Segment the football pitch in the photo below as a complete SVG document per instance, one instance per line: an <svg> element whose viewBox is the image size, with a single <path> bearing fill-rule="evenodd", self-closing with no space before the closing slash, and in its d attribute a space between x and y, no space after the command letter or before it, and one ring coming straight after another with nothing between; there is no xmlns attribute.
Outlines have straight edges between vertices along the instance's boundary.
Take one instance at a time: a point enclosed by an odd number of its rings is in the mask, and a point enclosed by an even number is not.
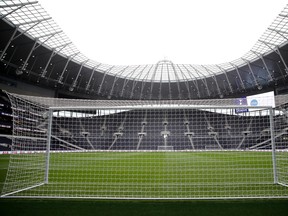
<svg viewBox="0 0 288 216"><path fill-rule="evenodd" d="M288 197L288 188L274 183L272 157L271 152L245 151L196 151L194 152L77 152L51 153L49 167L49 183L27 190L12 195L15 196L48 197L69 198L83 198L134 199L216 199L227 198ZM13 161L14 156L19 161L28 161L33 165L37 164L36 160L45 158L45 154L32 155L26 154L21 155L11 155ZM8 156L0 156L1 166L1 181L4 182L5 168L8 164ZM44 168L39 172L35 172L35 175L39 175L44 178ZM34 168L28 169L26 165L27 172L31 172ZM29 181L29 178L24 181ZM287 154L287 152L281 154Z"/></svg>

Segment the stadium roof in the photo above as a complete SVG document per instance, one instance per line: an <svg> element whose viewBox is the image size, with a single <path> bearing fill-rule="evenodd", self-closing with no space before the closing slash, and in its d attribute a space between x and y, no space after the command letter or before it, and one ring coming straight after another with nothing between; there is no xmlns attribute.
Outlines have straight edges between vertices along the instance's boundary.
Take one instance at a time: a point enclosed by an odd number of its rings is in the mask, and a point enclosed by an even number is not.
<svg viewBox="0 0 288 216"><path fill-rule="evenodd" d="M288 69L287 65L288 27L288 5L283 9L269 27L259 39L249 52L233 61L219 64L200 65L190 64L175 64L169 60L162 60L155 64L139 65L110 65L95 61L86 57L75 45L37 1L29 0L8 0L0 2L1 31L3 32L0 44L0 55L1 65L8 75L13 75L27 81L52 87L62 88L71 92L78 92L82 94L92 94L107 98L136 99L183 99L204 98L223 97L250 91L254 89L262 89L266 86L287 85Z"/></svg>
<svg viewBox="0 0 288 216"><path fill-rule="evenodd" d="M105 73L114 74L120 77L141 80L151 80L163 82L169 82L185 80L191 80L199 78L215 76L217 74L225 72L253 61L260 56L272 51L275 47L280 46L287 41L288 28L286 24L288 20L288 10L287 6L278 16L257 42L245 55L233 61L221 64L205 65L181 64L175 64L171 61L167 60L160 61L155 64L141 65L111 65L105 64L89 59L82 53L77 48L69 38L43 8L37 1L25 0L15 0L13 1L2 1L0 4L0 11L2 18L4 17L16 25L22 30L46 45L50 47L57 52L69 57L80 64L83 64L91 68L94 68Z"/></svg>

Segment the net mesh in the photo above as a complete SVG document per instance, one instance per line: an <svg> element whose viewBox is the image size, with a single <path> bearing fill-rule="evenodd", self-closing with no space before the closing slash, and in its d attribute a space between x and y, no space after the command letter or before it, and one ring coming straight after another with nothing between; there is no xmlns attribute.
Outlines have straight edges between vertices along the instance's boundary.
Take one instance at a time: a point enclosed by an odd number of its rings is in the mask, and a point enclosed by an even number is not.
<svg viewBox="0 0 288 216"><path fill-rule="evenodd" d="M1 195L40 197L140 198L148 199L165 198L177 199L267 197L288 197L288 152L287 135L288 119L286 103L286 96L276 97L276 108L251 109L247 112L237 113L236 108L245 108L235 104L235 99L186 101L104 101L72 100L23 96L9 94L13 109L13 128L12 145L14 154L11 155L7 177Z"/></svg>

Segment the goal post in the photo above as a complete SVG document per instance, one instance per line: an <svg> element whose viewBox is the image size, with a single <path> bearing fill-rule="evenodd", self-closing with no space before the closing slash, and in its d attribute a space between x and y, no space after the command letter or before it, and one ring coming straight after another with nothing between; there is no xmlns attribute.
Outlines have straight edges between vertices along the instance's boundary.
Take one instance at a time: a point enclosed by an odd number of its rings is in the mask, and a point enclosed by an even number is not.
<svg viewBox="0 0 288 216"><path fill-rule="evenodd" d="M51 110L48 111L48 117L47 115L48 120L47 131L47 136L46 153L46 157L45 170L45 174L44 183L47 184L48 184L49 180L49 175L50 159L50 152L51 146L52 130L53 113L53 111Z"/></svg>
<svg viewBox="0 0 288 216"><path fill-rule="evenodd" d="M272 157L273 167L273 171L274 183L277 184L278 182L277 164L276 159L276 149L275 142L274 125L274 119L273 121L274 112L272 108L269 108L269 113L270 129L270 133L271 145Z"/></svg>
<svg viewBox="0 0 288 216"><path fill-rule="evenodd" d="M235 104L235 99L184 101L119 101L75 100L37 97L8 94L12 105L13 117L12 151L5 183L1 193L1 197L27 197L90 198L111 199L115 198L128 199L213 199L246 198L288 197L288 178L287 169L288 143L288 123L285 113L278 108L240 106ZM239 113L236 109L247 110ZM285 104L279 102L279 106Z"/></svg>
<svg viewBox="0 0 288 216"><path fill-rule="evenodd" d="M12 141L9 164L5 182L1 193L1 197L20 193L24 191L31 190L44 184L44 179L46 166L47 132L47 123L44 116L48 109L48 108L39 103L35 103L16 95L8 94L12 109L13 125L13 134L5 137L12 139Z"/></svg>

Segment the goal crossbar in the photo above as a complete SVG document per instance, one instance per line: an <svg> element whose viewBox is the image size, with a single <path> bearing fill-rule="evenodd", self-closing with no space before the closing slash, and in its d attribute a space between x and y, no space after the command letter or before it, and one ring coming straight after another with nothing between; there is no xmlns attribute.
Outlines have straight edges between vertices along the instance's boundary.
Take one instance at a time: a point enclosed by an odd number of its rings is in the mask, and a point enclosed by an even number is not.
<svg viewBox="0 0 288 216"><path fill-rule="evenodd" d="M261 106L235 105L235 99L187 101L101 101L42 98L9 94L13 113L13 134L1 136L12 139L12 150L18 153L11 155L6 179L1 193L1 197L61 197L135 199L224 199L250 197L288 197L288 175L284 172L287 168L288 145L285 141L287 133L282 131L288 128L285 115L270 106ZM247 111L238 114L235 110L240 108Z"/></svg>

